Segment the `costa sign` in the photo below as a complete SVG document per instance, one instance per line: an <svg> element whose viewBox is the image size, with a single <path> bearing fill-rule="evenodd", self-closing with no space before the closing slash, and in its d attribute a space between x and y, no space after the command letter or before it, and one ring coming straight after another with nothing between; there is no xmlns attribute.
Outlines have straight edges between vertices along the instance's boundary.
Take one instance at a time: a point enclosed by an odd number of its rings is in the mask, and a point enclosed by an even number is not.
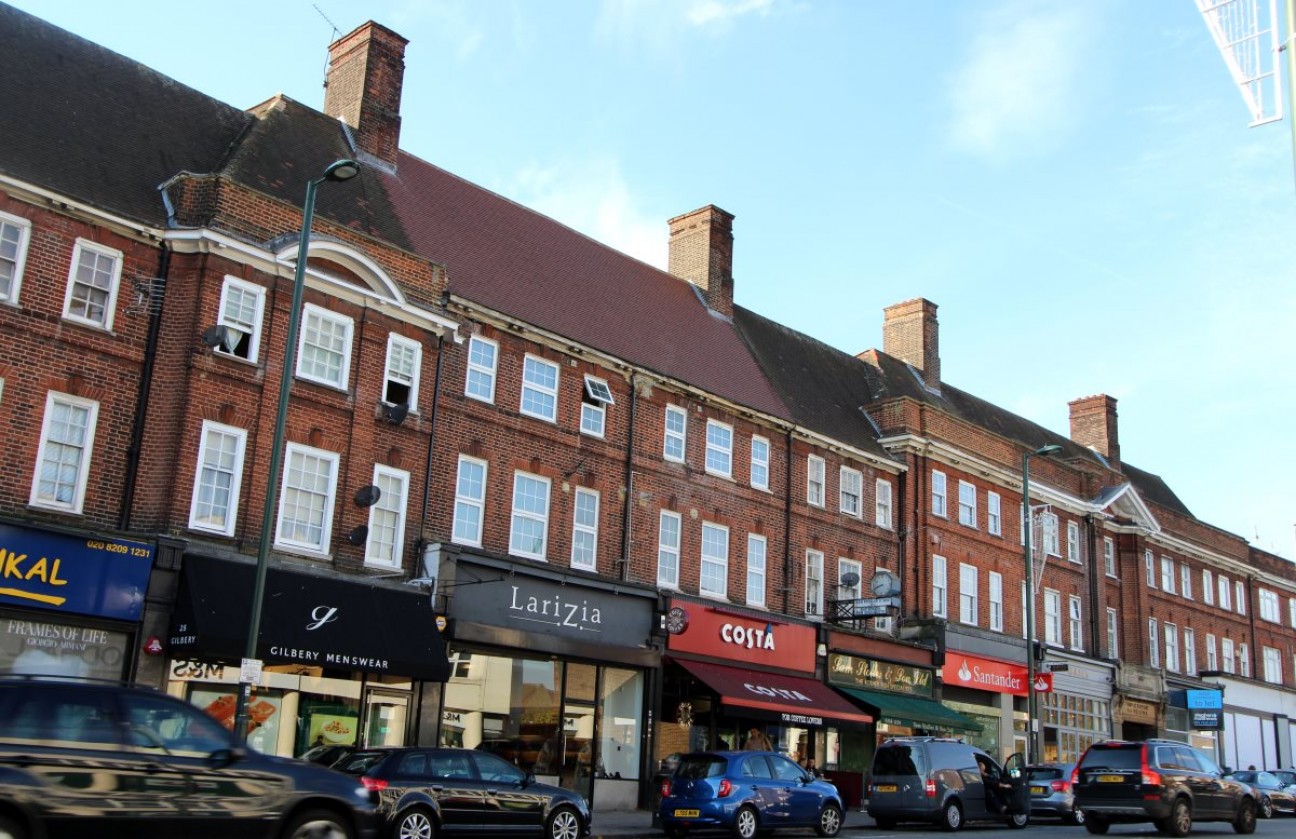
<svg viewBox="0 0 1296 839"><path fill-rule="evenodd" d="M1027 667L1021 665L947 652L942 677L945 684L953 684L988 691L1023 696L1027 696ZM1049 674L1049 683L1051 689L1051 674Z"/></svg>
<svg viewBox="0 0 1296 839"><path fill-rule="evenodd" d="M668 648L672 651L693 653L731 661L758 664L808 672L814 672L815 660L816 631L814 627L781 622L725 611L710 607L676 602L670 612L684 611L683 619L675 624L684 626L683 631L668 636Z"/></svg>

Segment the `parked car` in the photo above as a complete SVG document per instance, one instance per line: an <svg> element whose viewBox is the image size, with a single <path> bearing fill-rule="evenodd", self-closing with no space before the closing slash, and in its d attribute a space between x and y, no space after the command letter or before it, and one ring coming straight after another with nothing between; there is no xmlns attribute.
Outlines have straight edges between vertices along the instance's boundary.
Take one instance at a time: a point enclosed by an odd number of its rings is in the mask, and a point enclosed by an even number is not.
<svg viewBox="0 0 1296 839"><path fill-rule="evenodd" d="M349 745L342 745L320 744L309 749L301 755L299 759L324 766L331 766L354 751L356 747Z"/></svg>
<svg viewBox="0 0 1296 839"><path fill-rule="evenodd" d="M396 839L421 839L462 833L542 836L546 839L581 839L591 833L591 813L585 798L577 792L537 782L533 774L490 752L459 748L386 748L356 750L332 768L354 776L377 796L377 809Z"/></svg>
<svg viewBox="0 0 1296 839"><path fill-rule="evenodd" d="M1296 786L1284 783L1276 772L1251 770L1238 770L1229 775L1232 779L1250 785L1259 797L1259 815L1264 818L1272 818L1276 812L1296 814Z"/></svg>
<svg viewBox="0 0 1296 839"><path fill-rule="evenodd" d="M667 836L678 837L692 831L714 829L730 831L737 839L752 839L757 832L780 828L813 828L822 837L835 837L842 830L843 806L838 790L831 782L815 777L785 755L770 751L710 751L684 754L670 776L662 782L659 818Z"/></svg>
<svg viewBox="0 0 1296 839"><path fill-rule="evenodd" d="M1250 786L1225 776L1210 756L1182 742L1160 739L1141 741L1107 741L1090 745L1073 771L1072 784L1076 806L1084 810L1085 826L1091 834L1105 834L1112 823L1152 822L1162 833L1178 837L1188 836L1195 821L1229 821L1239 835L1255 832L1259 801Z"/></svg>
<svg viewBox="0 0 1296 839"><path fill-rule="evenodd" d="M868 813L882 829L889 829L901 822L921 821L938 825L948 831L955 831L968 822L1000 821L1017 830L1029 824L1030 814L1023 762L1020 755L1014 755L1003 769L982 750L958 739L931 737L901 737L885 741L875 751L868 791Z"/></svg>
<svg viewBox="0 0 1296 839"><path fill-rule="evenodd" d="M81 835L88 832L103 836L239 836L296 839L326 835L340 839L367 839L376 835L377 821L371 794L353 779L316 765L262 754L250 749L204 711L177 698L146 688L107 683L74 682L60 677L0 677L0 719L5 720L0 741L0 834L12 837Z"/></svg>
<svg viewBox="0 0 1296 839"><path fill-rule="evenodd" d="M1047 763L1027 766L1026 773L1029 789L1031 813L1032 818L1047 817L1059 818L1071 824L1084 824L1084 811L1075 808L1075 800L1071 785L1071 779L1075 764L1069 763Z"/></svg>

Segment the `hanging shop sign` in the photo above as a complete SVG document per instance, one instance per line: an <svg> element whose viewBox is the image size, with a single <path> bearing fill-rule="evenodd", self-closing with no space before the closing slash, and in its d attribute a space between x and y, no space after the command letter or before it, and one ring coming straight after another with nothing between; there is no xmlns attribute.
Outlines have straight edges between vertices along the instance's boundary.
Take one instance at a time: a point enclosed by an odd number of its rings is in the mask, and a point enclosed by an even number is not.
<svg viewBox="0 0 1296 839"><path fill-rule="evenodd" d="M139 621L153 561L154 547L149 543L99 536L92 538L78 537L32 528L0 524L0 604L96 616L125 621Z"/></svg>
<svg viewBox="0 0 1296 839"><path fill-rule="evenodd" d="M816 631L815 627L780 622L707 606L676 601L671 608L685 611L684 631L669 635L668 646L670 651L691 653L740 662L813 672L815 663Z"/></svg>
<svg viewBox="0 0 1296 839"><path fill-rule="evenodd" d="M828 658L828 682L837 686L886 691L931 698L934 694L934 671L930 668L894 663L839 653L831 653Z"/></svg>

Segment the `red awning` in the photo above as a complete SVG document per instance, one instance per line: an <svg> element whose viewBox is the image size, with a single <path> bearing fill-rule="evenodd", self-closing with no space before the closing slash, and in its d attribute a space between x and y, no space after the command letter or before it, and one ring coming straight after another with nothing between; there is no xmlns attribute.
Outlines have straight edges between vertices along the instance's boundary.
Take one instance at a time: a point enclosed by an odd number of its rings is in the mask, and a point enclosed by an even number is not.
<svg viewBox="0 0 1296 839"><path fill-rule="evenodd" d="M771 712L790 723L821 724L823 719L864 724L872 722L874 718L861 711L824 684L809 678L785 675L676 658L671 658L719 694L723 705Z"/></svg>

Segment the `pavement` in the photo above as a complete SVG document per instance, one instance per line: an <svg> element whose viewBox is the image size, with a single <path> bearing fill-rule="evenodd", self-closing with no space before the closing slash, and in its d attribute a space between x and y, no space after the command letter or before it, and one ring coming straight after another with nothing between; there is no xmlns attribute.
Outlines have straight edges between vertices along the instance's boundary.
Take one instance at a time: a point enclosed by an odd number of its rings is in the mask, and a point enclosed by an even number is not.
<svg viewBox="0 0 1296 839"><path fill-rule="evenodd" d="M593 815L591 836L595 839L602 837L618 837L618 839L662 839L664 834L660 827L654 824L652 811L644 810L632 811L595 811ZM874 827L874 822L866 813L858 809L848 809L844 814L843 831Z"/></svg>

